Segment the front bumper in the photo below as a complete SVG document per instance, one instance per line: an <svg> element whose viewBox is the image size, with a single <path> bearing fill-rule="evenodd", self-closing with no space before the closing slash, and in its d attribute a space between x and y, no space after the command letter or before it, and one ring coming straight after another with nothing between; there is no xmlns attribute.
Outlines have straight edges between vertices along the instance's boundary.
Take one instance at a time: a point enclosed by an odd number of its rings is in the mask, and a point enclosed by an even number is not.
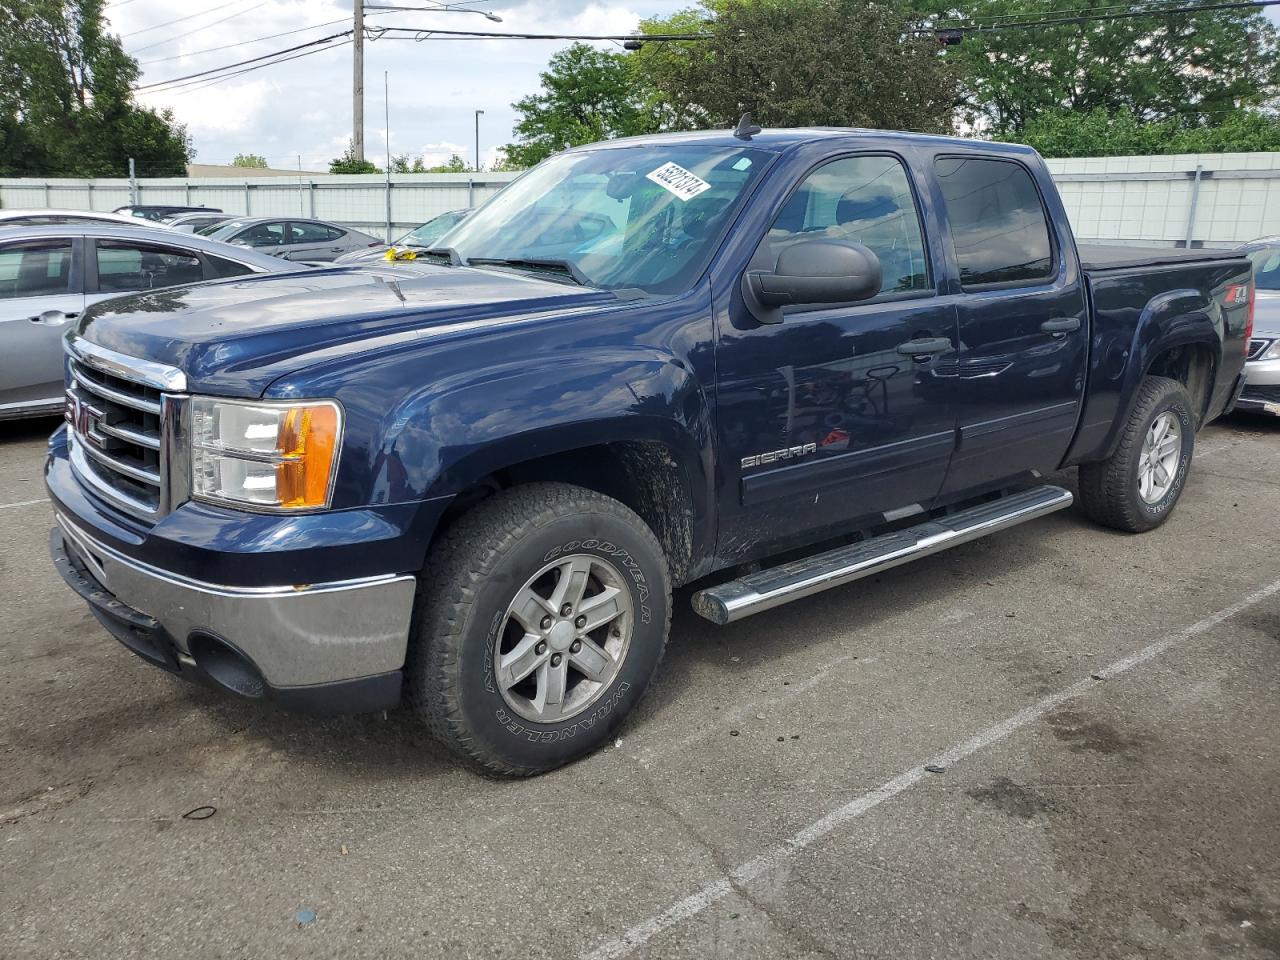
<svg viewBox="0 0 1280 960"><path fill-rule="evenodd" d="M189 679L210 683L243 697L272 699L287 707L323 714L361 712L388 708L398 703L416 580L411 576L388 576L304 586L231 587L199 581L150 567L93 537L60 512L50 538L51 555L62 577L90 606L92 612L114 636L146 661Z"/></svg>
<svg viewBox="0 0 1280 960"><path fill-rule="evenodd" d="M1247 361L1244 372L1246 380L1245 387L1236 406L1236 410L1280 416L1280 360Z"/></svg>

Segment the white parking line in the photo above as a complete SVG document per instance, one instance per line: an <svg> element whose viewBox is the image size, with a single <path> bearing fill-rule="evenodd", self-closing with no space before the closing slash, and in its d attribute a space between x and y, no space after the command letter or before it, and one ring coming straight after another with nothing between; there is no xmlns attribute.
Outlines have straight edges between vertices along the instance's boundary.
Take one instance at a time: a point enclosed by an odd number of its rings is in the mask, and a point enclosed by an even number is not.
<svg viewBox="0 0 1280 960"><path fill-rule="evenodd" d="M709 882L699 890L626 930L621 936L604 941L580 955L581 960L613 960L626 955L665 930L697 914L732 893L734 889L748 883L779 866L840 827L912 787L927 776L926 765L946 767L968 757L1038 719L1065 702L1095 689L1099 681L1092 678L1080 681L1038 701L929 760L911 768L872 791L860 795L765 852L733 869L728 876ZM1250 607L1280 591L1280 579L1261 588L1233 604L1180 631L1170 634L1097 671L1095 675L1102 680L1116 677L1160 655L1178 643L1205 632Z"/></svg>
<svg viewBox="0 0 1280 960"><path fill-rule="evenodd" d="M4 504L0 504L0 509L6 509L22 507L49 502L47 498L40 498L40 499Z"/></svg>

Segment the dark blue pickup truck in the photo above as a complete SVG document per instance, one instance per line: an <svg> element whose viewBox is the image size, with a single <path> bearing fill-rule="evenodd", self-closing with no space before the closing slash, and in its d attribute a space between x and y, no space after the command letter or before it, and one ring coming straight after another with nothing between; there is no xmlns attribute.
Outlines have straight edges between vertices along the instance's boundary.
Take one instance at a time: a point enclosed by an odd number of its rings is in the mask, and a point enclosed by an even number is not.
<svg viewBox="0 0 1280 960"><path fill-rule="evenodd" d="M67 424L52 437L46 479L57 511L50 549L62 575L110 632L149 663L242 695L321 712L387 709L402 700L464 760L496 774L535 774L580 756L607 740L652 681L667 637L673 587L690 585L695 611L722 624L1069 506L1073 494L1041 478L1077 465L1082 510L1100 524L1137 533L1161 524L1183 491L1198 428L1231 407L1240 388L1253 297L1249 261L1233 253L1078 248L1046 167L1032 150L1014 145L858 130L763 131L739 129L633 139L568 150L527 173L413 262L226 280L135 295L89 308L68 339Z"/></svg>

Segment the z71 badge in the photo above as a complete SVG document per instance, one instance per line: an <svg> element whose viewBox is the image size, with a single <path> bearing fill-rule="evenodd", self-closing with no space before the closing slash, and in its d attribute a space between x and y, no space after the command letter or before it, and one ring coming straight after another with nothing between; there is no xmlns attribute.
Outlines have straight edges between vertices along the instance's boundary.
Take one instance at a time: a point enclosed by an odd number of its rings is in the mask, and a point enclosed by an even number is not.
<svg viewBox="0 0 1280 960"><path fill-rule="evenodd" d="M773 463L778 461L801 457L816 452L817 443L808 443L803 445L775 450L742 458L741 465L742 469Z"/></svg>

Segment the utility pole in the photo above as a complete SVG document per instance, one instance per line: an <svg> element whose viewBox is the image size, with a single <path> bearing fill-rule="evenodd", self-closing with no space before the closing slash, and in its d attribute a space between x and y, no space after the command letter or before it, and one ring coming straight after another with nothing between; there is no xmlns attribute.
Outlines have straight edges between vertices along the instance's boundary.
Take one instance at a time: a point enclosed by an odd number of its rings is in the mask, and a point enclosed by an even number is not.
<svg viewBox="0 0 1280 960"><path fill-rule="evenodd" d="M475 110L475 171L479 172L481 167L479 137L479 117L484 114L484 110Z"/></svg>
<svg viewBox="0 0 1280 960"><path fill-rule="evenodd" d="M138 205L138 190L136 178L135 163L134 158L130 157L128 161L129 192L131 205Z"/></svg>
<svg viewBox="0 0 1280 960"><path fill-rule="evenodd" d="M390 143L389 108L389 86L388 71L384 71L384 114L386 149L385 182L386 230L386 240L389 245L392 239L391 162L392 157Z"/></svg>
<svg viewBox="0 0 1280 960"><path fill-rule="evenodd" d="M364 51L363 47L364 33L364 0L353 0L353 122L352 151L356 160L361 161L365 160L364 139Z"/></svg>

